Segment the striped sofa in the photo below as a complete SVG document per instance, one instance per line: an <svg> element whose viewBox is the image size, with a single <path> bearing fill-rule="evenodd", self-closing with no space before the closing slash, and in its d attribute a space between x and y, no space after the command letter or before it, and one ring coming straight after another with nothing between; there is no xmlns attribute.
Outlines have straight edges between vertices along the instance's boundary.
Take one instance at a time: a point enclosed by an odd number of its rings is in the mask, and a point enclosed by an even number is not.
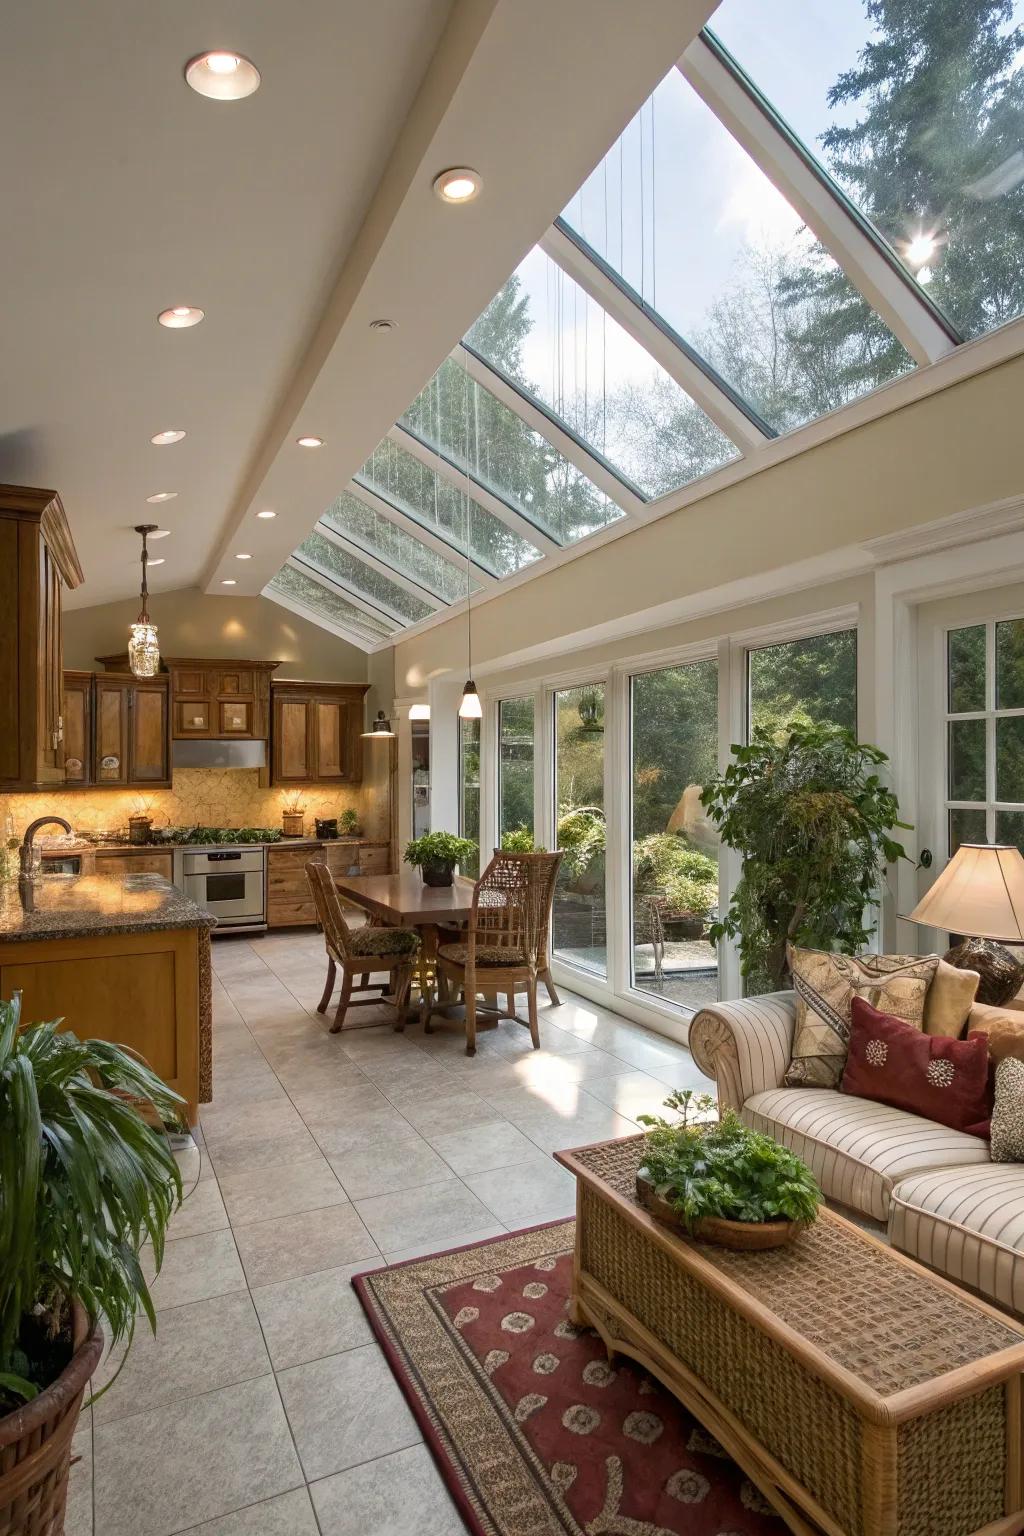
<svg viewBox="0 0 1024 1536"><path fill-rule="evenodd" d="M791 1148L812 1168L827 1198L886 1227L890 1242L904 1252L1010 1310L1024 1314L1024 1164L991 1163L988 1142L902 1111L831 1089L786 1088L783 1078L790 1059L795 1021L795 995L776 993L760 998L714 1005L698 1012L690 1026L689 1047L700 1069L717 1082L720 1105L738 1110L745 1122Z"/></svg>

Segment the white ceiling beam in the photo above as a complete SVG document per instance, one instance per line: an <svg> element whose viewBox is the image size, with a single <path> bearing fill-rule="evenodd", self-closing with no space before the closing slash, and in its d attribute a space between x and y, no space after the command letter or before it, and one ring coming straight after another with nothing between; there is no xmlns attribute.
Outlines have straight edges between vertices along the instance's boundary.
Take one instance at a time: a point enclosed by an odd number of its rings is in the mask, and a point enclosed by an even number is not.
<svg viewBox="0 0 1024 1536"><path fill-rule="evenodd" d="M327 630L367 653L376 650L378 646L370 642L367 637L288 596L268 585L260 594L310 623ZM384 641L384 645L389 645L391 641Z"/></svg>
<svg viewBox="0 0 1024 1536"><path fill-rule="evenodd" d="M397 630L404 629L408 622L384 605L372 602L346 581L320 566L306 556L296 553L289 557L287 564L335 595L341 595L355 608L377 621L392 622Z"/></svg>
<svg viewBox="0 0 1024 1536"><path fill-rule="evenodd" d="M629 334L695 402L743 455L754 452L772 438L728 390L721 386L684 346L628 291L627 286L591 258L565 230L553 225L538 242L545 253Z"/></svg>
<svg viewBox="0 0 1024 1536"><path fill-rule="evenodd" d="M391 502L379 491L354 479L346 488L367 506L405 532L416 538L426 547L457 568L465 564L465 553L452 543L435 533L404 508ZM500 579L492 572L471 558L470 563L473 574L483 585L493 585Z"/></svg>
<svg viewBox="0 0 1024 1536"><path fill-rule="evenodd" d="M835 191L822 168L816 168L810 156L802 152L706 39L697 37L678 62L678 70L792 206L869 304L875 309L919 365L934 362L952 350L958 339L944 323L910 276Z"/></svg>
<svg viewBox="0 0 1024 1536"><path fill-rule="evenodd" d="M314 531L329 542L351 555L370 569L391 581L436 610L448 606L448 602L437 595L434 591L387 562L365 546L356 538L343 533L321 519Z"/></svg>
<svg viewBox="0 0 1024 1536"><path fill-rule="evenodd" d="M388 433L389 438L404 451L437 474L442 479L463 493L520 537L543 553L553 553L562 547L557 541L483 484L472 472L466 472L406 427L396 424Z"/></svg>
<svg viewBox="0 0 1024 1536"><path fill-rule="evenodd" d="M462 342L451 353L453 360L478 384L497 399L556 449L568 461L629 516L636 516L648 500L636 488L622 478L609 463L593 451L551 411L531 398Z"/></svg>

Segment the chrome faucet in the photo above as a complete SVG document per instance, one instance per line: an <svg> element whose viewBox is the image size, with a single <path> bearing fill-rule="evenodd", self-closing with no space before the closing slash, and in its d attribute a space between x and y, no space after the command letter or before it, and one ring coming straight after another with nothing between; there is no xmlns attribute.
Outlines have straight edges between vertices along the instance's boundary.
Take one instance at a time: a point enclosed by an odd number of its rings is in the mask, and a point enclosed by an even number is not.
<svg viewBox="0 0 1024 1536"><path fill-rule="evenodd" d="M39 828L51 824L59 824L67 834L72 834L73 830L70 824L60 816L43 816L33 821L27 828L19 850L20 872L23 877L31 873L33 839Z"/></svg>

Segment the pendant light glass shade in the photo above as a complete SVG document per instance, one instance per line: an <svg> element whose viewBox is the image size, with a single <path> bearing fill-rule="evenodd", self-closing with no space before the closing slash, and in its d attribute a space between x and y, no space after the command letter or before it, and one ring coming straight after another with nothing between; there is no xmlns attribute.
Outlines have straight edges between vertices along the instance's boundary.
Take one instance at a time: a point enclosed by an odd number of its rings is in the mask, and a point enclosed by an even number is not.
<svg viewBox="0 0 1024 1536"><path fill-rule="evenodd" d="M462 719L482 719L482 707L480 698L474 681L471 679L466 681L457 716Z"/></svg>
<svg viewBox="0 0 1024 1536"><path fill-rule="evenodd" d="M157 674L160 663L160 655L157 637L157 627L147 620L134 622L130 627L130 636L128 646L129 665L132 673L137 677L151 677Z"/></svg>
<svg viewBox="0 0 1024 1536"><path fill-rule="evenodd" d="M142 538L141 562L142 566L141 599L141 609L136 622L131 625L128 647L129 664L132 674L138 677L151 677L157 674L161 662L156 627L150 620L148 610L147 566L148 562L147 536L156 530L157 525L136 525L135 530Z"/></svg>

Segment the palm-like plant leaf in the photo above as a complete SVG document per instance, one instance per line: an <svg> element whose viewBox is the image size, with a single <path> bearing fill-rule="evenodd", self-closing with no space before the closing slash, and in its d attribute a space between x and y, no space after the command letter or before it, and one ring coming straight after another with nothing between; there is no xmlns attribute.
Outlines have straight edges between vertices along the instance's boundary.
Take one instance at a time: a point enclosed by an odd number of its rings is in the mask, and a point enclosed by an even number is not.
<svg viewBox="0 0 1024 1536"><path fill-rule="evenodd" d="M148 1067L122 1048L104 1041L82 1041L51 1022L21 1028L19 999L0 1005L0 1391L27 1395L23 1388L47 1384L26 1382L20 1341L26 1316L39 1304L58 1323L71 1297L77 1297L92 1317L104 1315L114 1342L131 1337L140 1305L153 1327L156 1318L138 1252L149 1238L157 1270L161 1265L167 1224L182 1195L180 1174L165 1135L147 1123L137 1106L150 1107L164 1124L179 1122L183 1103Z"/></svg>

